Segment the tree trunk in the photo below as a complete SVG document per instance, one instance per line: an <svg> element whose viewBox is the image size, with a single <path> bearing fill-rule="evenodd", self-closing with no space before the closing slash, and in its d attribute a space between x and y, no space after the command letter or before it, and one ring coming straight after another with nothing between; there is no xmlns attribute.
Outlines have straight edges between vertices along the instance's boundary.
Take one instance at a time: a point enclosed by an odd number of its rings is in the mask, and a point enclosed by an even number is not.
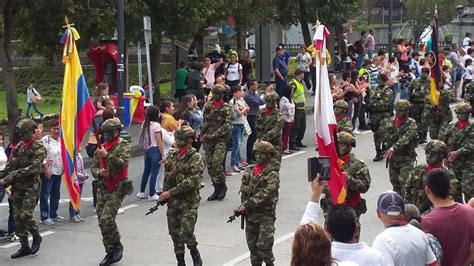
<svg viewBox="0 0 474 266"><path fill-rule="evenodd" d="M305 45L307 45L308 46L312 44L312 40L310 30L308 24L308 20L306 12L306 5L304 1L305 0L298 0L299 4L299 19L300 25L301 23L303 37Z"/></svg>
<svg viewBox="0 0 474 266"><path fill-rule="evenodd" d="M160 75L161 53L161 41L160 39L159 43L154 43L152 47L150 52L151 54L151 59L152 77L152 81L154 86L153 103L154 105L158 105L161 101L160 90L160 81L159 79Z"/></svg>
<svg viewBox="0 0 474 266"><path fill-rule="evenodd" d="M239 55L242 55L244 50L245 50L245 41L246 37L243 31L239 29L236 29L236 37L235 35L237 47L237 51Z"/></svg>
<svg viewBox="0 0 474 266"><path fill-rule="evenodd" d="M14 26L14 18L15 10L18 4L16 0L10 0L5 2L3 6L3 17L4 31L0 33L0 66L2 69L4 81L4 86L6 97L7 112L8 122L8 127L12 129L15 122L19 115L19 111L18 107L16 85L15 76L13 71L13 67L11 63L10 51L10 47Z"/></svg>
<svg viewBox="0 0 474 266"><path fill-rule="evenodd" d="M204 39L203 35L199 32L194 35L193 42L191 43L194 43L196 48L196 52L198 57L198 61L203 61L205 54L204 56L205 50L204 43Z"/></svg>

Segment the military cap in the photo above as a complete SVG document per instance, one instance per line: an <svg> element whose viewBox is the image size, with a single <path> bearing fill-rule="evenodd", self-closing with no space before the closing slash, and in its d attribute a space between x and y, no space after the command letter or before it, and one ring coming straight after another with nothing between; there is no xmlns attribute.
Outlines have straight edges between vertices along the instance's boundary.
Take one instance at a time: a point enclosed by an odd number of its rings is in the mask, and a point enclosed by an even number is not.
<svg viewBox="0 0 474 266"><path fill-rule="evenodd" d="M195 138L196 135L194 130L189 126L183 126L178 130L177 130L175 134L176 138L182 139Z"/></svg>
<svg viewBox="0 0 474 266"><path fill-rule="evenodd" d="M265 94L264 99L266 101L271 102L275 102L279 100L279 95L275 92L269 92Z"/></svg>
<svg viewBox="0 0 474 266"><path fill-rule="evenodd" d="M455 111L455 113L467 113L471 112L471 107L468 103L464 102L457 104L454 109Z"/></svg>
<svg viewBox="0 0 474 266"><path fill-rule="evenodd" d="M225 86L220 84L217 84L213 86L211 90L213 94L225 93L226 91L226 90Z"/></svg>
<svg viewBox="0 0 474 266"><path fill-rule="evenodd" d="M342 108L343 109L347 109L348 107L348 105L346 101L342 100L338 100L334 103L334 107Z"/></svg>
<svg viewBox="0 0 474 266"><path fill-rule="evenodd" d="M266 141L260 141L256 143L255 142L254 149L252 150L265 153L271 153L273 154L275 152L274 148L272 144Z"/></svg>
<svg viewBox="0 0 474 266"><path fill-rule="evenodd" d="M408 100L404 99L400 99L402 100L398 100L395 104L395 110L398 111L405 111L410 109L411 108L411 104Z"/></svg>
<svg viewBox="0 0 474 266"><path fill-rule="evenodd" d="M431 140L425 147L425 152L432 153L430 152L439 153L444 153L445 155L448 153L448 149L446 144L443 141L439 140Z"/></svg>
<svg viewBox="0 0 474 266"><path fill-rule="evenodd" d="M37 126L36 122L29 118L24 118L19 121L16 126L17 133L28 132L37 128Z"/></svg>
<svg viewBox="0 0 474 266"><path fill-rule="evenodd" d="M339 132L337 136L338 143L342 144L353 145L357 142L356 141L353 135L347 132Z"/></svg>
<svg viewBox="0 0 474 266"><path fill-rule="evenodd" d="M421 219L420 211L419 211L418 207L413 204L406 204L405 206L407 218L407 220L411 220L413 219L417 220Z"/></svg>
<svg viewBox="0 0 474 266"><path fill-rule="evenodd" d="M111 118L102 123L101 127L101 131L106 132L112 131L116 129L121 129L122 127L122 125L119 119L120 118Z"/></svg>

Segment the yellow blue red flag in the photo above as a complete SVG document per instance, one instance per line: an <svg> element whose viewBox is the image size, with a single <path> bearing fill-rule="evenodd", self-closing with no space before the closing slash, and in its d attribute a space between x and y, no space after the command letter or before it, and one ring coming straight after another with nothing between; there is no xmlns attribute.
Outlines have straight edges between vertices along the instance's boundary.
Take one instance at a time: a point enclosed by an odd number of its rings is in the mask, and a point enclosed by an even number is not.
<svg viewBox="0 0 474 266"><path fill-rule="evenodd" d="M83 73L75 41L76 42L80 37L77 31L72 27L68 27L61 37L61 42L64 46L62 62L66 65L65 66L62 96L62 103L60 117L60 133L62 161L64 169L63 179L68 191L72 206L76 211L80 205L80 193L78 184L76 181L76 152L93 119L95 112L92 102L89 96L87 85Z"/></svg>

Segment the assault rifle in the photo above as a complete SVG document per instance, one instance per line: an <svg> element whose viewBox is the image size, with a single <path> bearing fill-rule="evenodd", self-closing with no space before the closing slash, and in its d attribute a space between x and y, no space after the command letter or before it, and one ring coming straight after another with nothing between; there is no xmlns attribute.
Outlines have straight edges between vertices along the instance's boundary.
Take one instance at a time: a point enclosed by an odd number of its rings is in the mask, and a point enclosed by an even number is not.
<svg viewBox="0 0 474 266"><path fill-rule="evenodd" d="M157 201L155 206L151 207L147 213L144 215L146 216L153 213L158 210L159 206L163 206L168 203L166 202L168 201Z"/></svg>
<svg viewBox="0 0 474 266"><path fill-rule="evenodd" d="M234 210L234 214L230 216L229 217L227 223L232 223L236 218L240 216L241 218L241 229L244 230L245 226L245 214L241 212L237 211L239 210Z"/></svg>

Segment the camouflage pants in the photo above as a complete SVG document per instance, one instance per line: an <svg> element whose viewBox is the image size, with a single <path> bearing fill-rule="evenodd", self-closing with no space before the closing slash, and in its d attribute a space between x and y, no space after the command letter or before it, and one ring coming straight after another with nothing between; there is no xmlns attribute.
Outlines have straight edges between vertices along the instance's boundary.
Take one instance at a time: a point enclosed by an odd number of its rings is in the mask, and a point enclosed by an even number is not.
<svg viewBox="0 0 474 266"><path fill-rule="evenodd" d="M189 250L195 250L198 244L194 232L198 214L198 204L195 206L184 208L178 208L168 207L167 214L168 229L169 233L173 241L175 254L185 254L185 243Z"/></svg>
<svg viewBox="0 0 474 266"><path fill-rule="evenodd" d="M458 188L455 195L453 195L454 200L462 202L462 195L463 193L466 202L470 200L474 195L474 171L473 167L468 167L471 165L465 161L463 163L459 162L451 166L451 170L454 172L455 176L458 180L459 185L456 187Z"/></svg>
<svg viewBox="0 0 474 266"><path fill-rule="evenodd" d="M440 133L445 131L450 122L450 120L446 119L442 119L440 123L436 123L435 121L431 120L429 121L428 126L429 134L431 139L438 139L438 137Z"/></svg>
<svg viewBox="0 0 474 266"><path fill-rule="evenodd" d="M371 123L371 128L375 130L373 135L374 139L374 142L376 150L381 150L383 141L383 134L382 129L381 131L382 123L388 122L385 120L389 118L389 114L388 112L384 113L381 113L375 112L371 114L371 120L370 125Z"/></svg>
<svg viewBox="0 0 474 266"><path fill-rule="evenodd" d="M110 252L113 248L116 242L120 241L120 234L115 220L118 211L125 196L125 194L121 189L116 188L114 192L110 193L108 192L106 187L101 183L103 182L98 182L97 199L96 212L103 239L103 244L105 248L106 252Z"/></svg>
<svg viewBox="0 0 474 266"><path fill-rule="evenodd" d="M226 182L226 178L224 172L224 168L223 161L227 151L227 141L217 141L212 143L207 142L203 144L203 148L205 152L205 157L209 175L210 175L213 184L220 184Z"/></svg>
<svg viewBox="0 0 474 266"><path fill-rule="evenodd" d="M276 218L274 213L269 213L265 215L259 214L258 218L246 215L246 239L247 243L250 253L251 265L261 265L263 261L267 264L269 263L273 263L275 259L273 253L272 249L274 242L275 222Z"/></svg>
<svg viewBox="0 0 474 266"><path fill-rule="evenodd" d="M428 131L427 117L423 114L424 108L424 102L423 104L415 103L412 107L410 114L410 118L411 117L415 120L417 125L418 131L419 140L422 140L426 138L426 135Z"/></svg>
<svg viewBox="0 0 474 266"><path fill-rule="evenodd" d="M404 194L403 188L405 187L405 182L409 176L410 172L413 170L416 157L401 156L397 156L393 155L389 162L389 177L394 191L399 193L403 198Z"/></svg>
<svg viewBox="0 0 474 266"><path fill-rule="evenodd" d="M275 147L274 145L276 152L276 153L271 160L271 168L272 166L274 170L278 172L280 171L282 159L282 155L281 146L279 147Z"/></svg>
<svg viewBox="0 0 474 266"><path fill-rule="evenodd" d="M13 188L13 215L16 228L16 233L19 238L22 244L28 243L28 231L32 234L38 234L38 228L34 219L33 218L33 213L35 208L38 203L39 195L39 184L37 184L35 188L31 188L26 190L22 189L17 189Z"/></svg>

